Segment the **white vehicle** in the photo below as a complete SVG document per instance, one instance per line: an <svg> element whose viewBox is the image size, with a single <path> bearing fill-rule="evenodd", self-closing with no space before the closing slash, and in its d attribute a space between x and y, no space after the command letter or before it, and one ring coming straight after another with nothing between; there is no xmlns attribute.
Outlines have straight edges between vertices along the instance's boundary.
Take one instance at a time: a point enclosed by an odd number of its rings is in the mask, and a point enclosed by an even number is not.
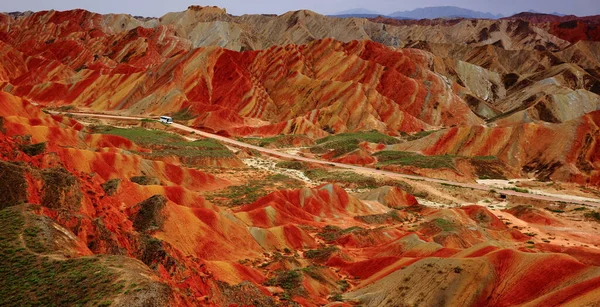
<svg viewBox="0 0 600 307"><path fill-rule="evenodd" d="M173 119L171 117L165 116L161 116L159 120L159 122L167 124L171 124L173 123Z"/></svg>

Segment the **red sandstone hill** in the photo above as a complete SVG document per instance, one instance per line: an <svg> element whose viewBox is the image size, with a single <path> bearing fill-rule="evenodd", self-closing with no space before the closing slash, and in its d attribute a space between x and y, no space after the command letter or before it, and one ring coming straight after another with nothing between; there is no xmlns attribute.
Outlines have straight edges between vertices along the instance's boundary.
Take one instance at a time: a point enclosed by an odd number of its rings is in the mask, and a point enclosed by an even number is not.
<svg viewBox="0 0 600 307"><path fill-rule="evenodd" d="M262 51L235 52L217 48L187 50L168 28L145 29L139 28L121 34L111 35L104 33L93 36L71 21L74 27L62 29L48 36L33 35L32 28L24 23L34 21L24 18L22 27L28 27L22 32L15 25L4 39L5 49L11 56L3 57L11 70L4 73L5 89L13 94L47 105L71 105L99 110L125 110L129 113L158 114L181 111L196 115L202 111L210 111L195 119L194 125L235 135L259 134L302 133L318 137L329 129L337 132L375 129L393 134L424 130L434 126L482 123L461 99L454 95L442 77L427 70L430 55L414 50L396 51L372 42L358 42L342 43L328 39L300 46L275 47ZM60 40L50 40L51 35L66 36ZM249 124L250 120L262 124ZM401 85L402 91L394 90Z"/></svg>
<svg viewBox="0 0 600 307"><path fill-rule="evenodd" d="M600 111L595 111L575 120L559 124L548 125L526 124L504 127L487 128L481 127L453 128L435 133L422 139L392 146L397 150L416 151L429 155L441 155L448 154L472 157L479 156L494 156L526 172L534 172L538 178L562 181L570 181L586 184L599 185L600 151L598 135L600 124Z"/></svg>
<svg viewBox="0 0 600 307"><path fill-rule="evenodd" d="M600 24L600 15L592 16L579 17L571 15L563 16L558 16L546 14L530 13L521 13L507 18L513 20L517 19L524 20L534 23L545 29L550 33L556 36L573 43L580 41L600 41L600 30L598 27Z"/></svg>
<svg viewBox="0 0 600 307"><path fill-rule="evenodd" d="M82 283L103 293L107 299L141 306L150 301L163 305L256 305L273 306L290 300L308 307L340 299L335 294L353 289L341 298L365 305L438 302L442 297L449 306L459 297L461 304L480 305L538 304L558 300L566 304L585 304L597 302L600 271L592 263L599 263L600 252L575 248L561 250L559 245L547 244L526 252L517 248L530 238L515 228L510 228L488 209L477 206L449 209L429 208L419 205L413 196L396 188L383 188L355 197L336 185L330 184L311 189L282 190L232 210L217 207L204 199L200 192L228 184L226 180L188 168L144 159L128 150L142 151L141 145L116 137L86 134L86 129L71 119L43 114L39 108L9 94L1 94L0 170L7 180L1 182L1 219L12 217L16 229L32 237L30 225L37 225L39 234L53 238L30 246L37 254L22 248L23 257L49 257L64 267L95 254L117 255L94 264L109 274L104 284L89 280ZM549 214L519 208L505 212L526 223L538 223L539 215L555 221ZM128 178L141 172L160 178L160 184L143 185ZM4 238L12 238L12 232L0 227ZM14 258L2 256L5 264L13 265ZM34 149L37 142L46 142L44 147ZM62 245L51 245L52 240L62 240ZM435 291L427 291L431 283L436 284ZM562 254L547 254L544 250L558 251ZM597 235L588 234L591 240L600 239ZM477 279L477 288L469 286ZM61 232L48 232L49 227Z"/></svg>

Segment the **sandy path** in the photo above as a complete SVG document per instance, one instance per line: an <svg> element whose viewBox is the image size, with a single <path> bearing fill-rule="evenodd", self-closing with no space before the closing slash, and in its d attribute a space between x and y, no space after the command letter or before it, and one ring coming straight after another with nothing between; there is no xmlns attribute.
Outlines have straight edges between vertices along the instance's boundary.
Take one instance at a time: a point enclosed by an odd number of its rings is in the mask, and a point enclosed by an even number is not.
<svg viewBox="0 0 600 307"><path fill-rule="evenodd" d="M490 186L482 184L472 183L463 183L425 177L397 173L358 166L320 160L311 158L307 158L249 144L218 135L195 129L181 124L173 123L172 127L188 132L192 132L196 135L217 140L229 145L256 150L262 153L281 158L318 164L341 168L351 170L361 174L380 175L395 179L407 179L420 180L428 182L447 184L460 187L469 188L486 191L490 191ZM600 199L591 199L584 200L578 199L574 199L568 195L543 195L518 192L510 190L502 190L503 194L533 199L548 201L559 201L598 207L600 206ZM138 120L147 119L147 117L139 117L112 115L89 113L74 113L66 112L62 114L69 114L75 116L80 116L101 118ZM50 113L61 114L61 112L52 112Z"/></svg>

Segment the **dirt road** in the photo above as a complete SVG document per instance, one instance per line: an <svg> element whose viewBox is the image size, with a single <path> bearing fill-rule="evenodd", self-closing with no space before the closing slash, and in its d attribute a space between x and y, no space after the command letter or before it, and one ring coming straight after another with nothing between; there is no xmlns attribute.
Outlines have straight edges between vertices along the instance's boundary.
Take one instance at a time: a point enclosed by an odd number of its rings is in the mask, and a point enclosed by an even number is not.
<svg viewBox="0 0 600 307"><path fill-rule="evenodd" d="M488 191L492 189L490 186L474 183L463 183L431 178L425 177L391 172L353 165L338 163L303 157L280 152L276 150L261 147L249 144L218 135L195 129L181 124L173 123L172 127L176 128L183 131L191 132L202 137L214 139L229 145L256 150L262 153L281 158L289 159L330 166L349 170L363 174L384 176L393 179L406 179L419 180L428 182L446 184L454 186L479 190ZM570 199L567 194L563 197L555 196L549 196L526 193L509 190L500 190L502 194L546 201L562 202L586 205L591 206L600 206L600 198L596 201L586 201L574 199ZM144 117L136 117L89 113L63 113L75 116L80 116L113 119L130 119L137 120L148 119ZM61 112L50 112L58 114Z"/></svg>

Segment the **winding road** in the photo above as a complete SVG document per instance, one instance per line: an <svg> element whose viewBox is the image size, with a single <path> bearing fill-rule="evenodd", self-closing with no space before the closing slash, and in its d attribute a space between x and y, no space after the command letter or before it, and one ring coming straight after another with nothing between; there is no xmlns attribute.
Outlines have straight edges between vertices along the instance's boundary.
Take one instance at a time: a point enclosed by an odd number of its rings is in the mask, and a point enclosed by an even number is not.
<svg viewBox="0 0 600 307"><path fill-rule="evenodd" d="M359 166L326 161L283 153L275 150L257 146L231 139L227 137L205 132L200 130L176 123L172 123L171 127L188 132L192 132L196 135L217 140L223 143L237 147L252 149L256 150L262 153L277 157L318 164L336 167L353 171L357 173L384 176L393 179L407 179L418 180L427 182L445 184L465 188L488 191L494 188L486 185L474 183L464 183L426 177L398 173ZM511 190L500 190L502 194L527 198L546 201L562 202L592 206L600 206L600 199L591 199L587 200L573 199L566 195L565 197L541 195L537 194L519 192ZM140 117L113 115L90 113L82 113L60 112L50 111L50 113L57 114L68 114L74 116L129 120L154 119L147 117Z"/></svg>

